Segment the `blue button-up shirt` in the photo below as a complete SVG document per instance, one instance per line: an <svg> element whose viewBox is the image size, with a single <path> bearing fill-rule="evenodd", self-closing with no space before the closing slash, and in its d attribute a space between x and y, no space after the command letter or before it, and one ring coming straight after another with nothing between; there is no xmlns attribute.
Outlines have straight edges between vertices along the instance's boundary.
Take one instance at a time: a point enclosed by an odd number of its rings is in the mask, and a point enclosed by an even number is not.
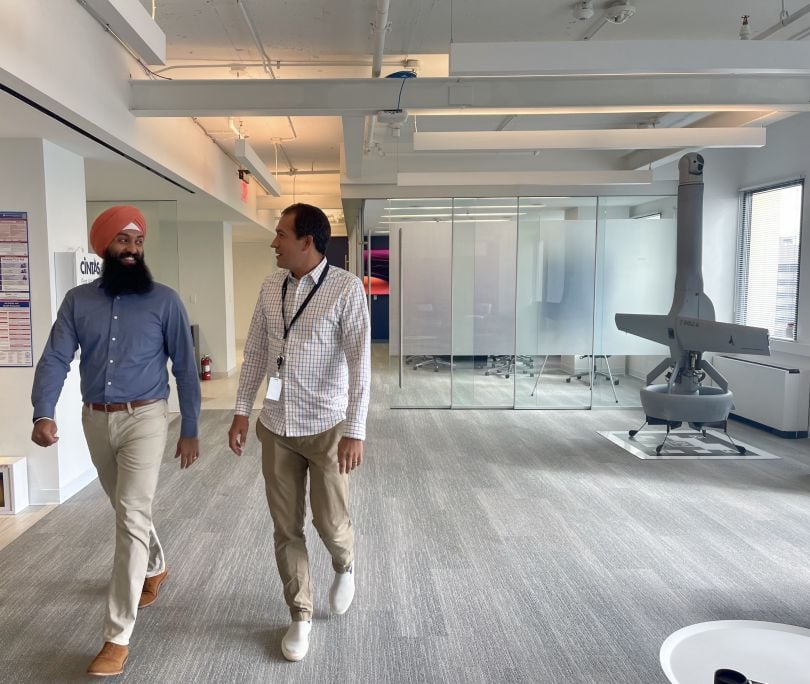
<svg viewBox="0 0 810 684"><path fill-rule="evenodd" d="M100 286L100 279L92 283L75 287L68 292L60 308L35 374L32 393L35 419L41 417L53 418L56 404L77 348L81 348L80 369L82 398L86 403L119 403L131 401L168 399L169 394L167 360L171 359L178 390L181 415L181 437L197 437L201 395L190 327L183 304L175 291L157 282L149 293L108 296Z"/></svg>

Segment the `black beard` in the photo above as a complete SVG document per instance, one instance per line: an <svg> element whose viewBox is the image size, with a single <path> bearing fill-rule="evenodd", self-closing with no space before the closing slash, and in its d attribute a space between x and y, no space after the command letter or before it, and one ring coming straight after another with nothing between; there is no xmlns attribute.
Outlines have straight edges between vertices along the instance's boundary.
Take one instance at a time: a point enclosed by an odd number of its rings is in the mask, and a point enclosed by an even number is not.
<svg viewBox="0 0 810 684"><path fill-rule="evenodd" d="M154 282L150 272L145 263L142 255L125 253L113 258L108 252L104 257L101 278L101 286L109 296L115 296L121 294L143 294L152 290ZM126 265L121 262L123 256L131 256L135 258L135 263L131 265Z"/></svg>

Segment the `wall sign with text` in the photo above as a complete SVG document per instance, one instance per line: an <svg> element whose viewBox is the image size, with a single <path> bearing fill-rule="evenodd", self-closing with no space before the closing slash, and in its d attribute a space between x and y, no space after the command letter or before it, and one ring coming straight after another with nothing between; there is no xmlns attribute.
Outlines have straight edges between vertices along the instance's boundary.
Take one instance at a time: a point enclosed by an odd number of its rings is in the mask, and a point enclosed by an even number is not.
<svg viewBox="0 0 810 684"><path fill-rule="evenodd" d="M0 212L0 367L31 367L33 363L31 305L30 270L27 212Z"/></svg>

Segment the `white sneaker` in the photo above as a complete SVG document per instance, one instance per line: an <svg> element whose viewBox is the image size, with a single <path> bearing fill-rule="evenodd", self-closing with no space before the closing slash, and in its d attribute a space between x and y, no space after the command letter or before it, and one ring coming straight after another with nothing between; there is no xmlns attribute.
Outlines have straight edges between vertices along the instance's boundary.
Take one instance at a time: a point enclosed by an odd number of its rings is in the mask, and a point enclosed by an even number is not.
<svg viewBox="0 0 810 684"><path fill-rule="evenodd" d="M309 636L312 626L311 621L293 621L287 631L281 642L281 648L283 656L288 660L293 662L302 660L306 656L309 646Z"/></svg>
<svg viewBox="0 0 810 684"><path fill-rule="evenodd" d="M336 573L331 587L329 596L330 610L332 614L343 615L349 608L355 595L354 563L345 573Z"/></svg>

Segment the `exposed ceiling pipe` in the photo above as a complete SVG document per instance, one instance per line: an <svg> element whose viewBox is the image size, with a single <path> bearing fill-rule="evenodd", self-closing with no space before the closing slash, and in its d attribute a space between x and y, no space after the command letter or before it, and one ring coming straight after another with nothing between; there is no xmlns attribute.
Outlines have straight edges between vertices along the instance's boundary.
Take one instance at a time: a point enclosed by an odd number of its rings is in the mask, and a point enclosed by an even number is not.
<svg viewBox="0 0 810 684"><path fill-rule="evenodd" d="M265 50L261 39L256 29L245 0L236 0L245 21L250 31L261 59L264 70L272 79L277 79L271 64L270 59ZM279 138L278 146L287 161L291 171L296 169L290 160L289 156L283 146L280 142L286 140L297 140L297 134L294 125L290 116L286 116L292 134L292 138Z"/></svg>
<svg viewBox="0 0 810 684"><path fill-rule="evenodd" d="M603 16L598 19L586 33L581 40L589 40L593 38L599 30L601 30L608 22L607 16Z"/></svg>
<svg viewBox="0 0 810 684"><path fill-rule="evenodd" d="M374 47L372 59L372 78L379 78L381 74L385 40L386 34L391 28L388 18L390 0L377 0L377 5L375 19L373 23L374 27ZM366 116L364 147L364 153L369 153L374 147L374 141L373 139L376 120L376 116Z"/></svg>
<svg viewBox="0 0 810 684"><path fill-rule="evenodd" d="M289 176L298 175L302 176L305 175L341 175L341 169L333 169L305 170L294 169L284 172L279 172L275 175L291 175Z"/></svg>
<svg viewBox="0 0 810 684"><path fill-rule="evenodd" d="M347 60L289 60L273 59L270 63L275 65L275 69L287 67L369 67L373 64L367 59ZM153 70L157 75L168 71L180 69L190 69L245 68L253 66L264 66L264 60L242 60L238 62L220 62L185 64L174 64ZM401 68L407 66L404 62L409 60L384 60L381 64Z"/></svg>
<svg viewBox="0 0 810 684"><path fill-rule="evenodd" d="M784 9L780 15L780 19L777 23L761 32L753 37L754 40L762 40L767 38L773 34L804 16L810 13L810 4L808 4L789 16Z"/></svg>
<svg viewBox="0 0 810 684"><path fill-rule="evenodd" d="M389 0L377 0L377 4L376 15L374 23L374 46L372 66L372 78L379 78L381 74L382 62L384 51L385 36L391 27L388 21L389 5Z"/></svg>

